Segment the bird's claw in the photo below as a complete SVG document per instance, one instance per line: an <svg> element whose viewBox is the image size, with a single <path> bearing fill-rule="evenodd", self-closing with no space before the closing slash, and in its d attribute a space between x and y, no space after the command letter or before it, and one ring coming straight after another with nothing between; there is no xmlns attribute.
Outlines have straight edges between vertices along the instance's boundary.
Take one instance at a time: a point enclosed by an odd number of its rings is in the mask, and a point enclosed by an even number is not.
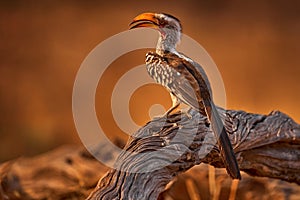
<svg viewBox="0 0 300 200"><path fill-rule="evenodd" d="M193 117L187 110L185 113L187 117L191 120Z"/></svg>
<svg viewBox="0 0 300 200"><path fill-rule="evenodd" d="M171 107L163 116L163 118L168 118L171 113L177 108L179 107L180 103L177 103L177 104Z"/></svg>

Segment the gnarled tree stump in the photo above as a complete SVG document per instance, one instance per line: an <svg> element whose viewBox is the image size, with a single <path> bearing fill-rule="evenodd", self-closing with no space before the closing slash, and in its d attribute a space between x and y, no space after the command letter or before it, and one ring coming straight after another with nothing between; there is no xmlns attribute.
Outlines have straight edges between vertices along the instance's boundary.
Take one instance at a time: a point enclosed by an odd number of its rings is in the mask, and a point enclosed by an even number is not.
<svg viewBox="0 0 300 200"><path fill-rule="evenodd" d="M197 112L190 110L188 114L184 113L178 113L174 114L167 119L163 118L158 118L151 121L132 136L125 147L124 150L118 158L115 167L117 169L111 169L99 182L97 186L87 199L105 199L109 200L116 199L140 199L155 200L171 180L180 173L184 172L192 167L201 163L207 163L219 168L224 167L217 148L215 139L211 131L206 119ZM268 116L230 110L226 111L220 109L235 152L241 170L253 176L259 176L270 177L300 184L300 126L294 122L291 118L280 112L272 112Z"/></svg>
<svg viewBox="0 0 300 200"><path fill-rule="evenodd" d="M53 199L57 200L68 199L84 199L93 190L88 199L156 199L168 183L176 177L188 177L187 185L193 185L192 176L197 180L197 175L201 169L189 171L186 176L177 175L200 163L207 163L219 168L224 167L215 144L216 140L205 117L196 112L190 111L188 116L184 113L176 113L167 118L157 118L148 123L131 137L116 162L116 169L109 169L101 164L81 147L68 147L60 148L48 153L32 158L20 158L0 165L0 199L20 199L24 200L31 199ZM273 112L268 115L261 115L231 110L224 111L220 109L227 130L235 150L239 165L241 170L253 176L268 177L295 183L300 185L300 126L282 112ZM280 184L275 190L282 190L284 199L296 191L298 187L293 184L272 181L272 186ZM246 187L251 183L260 184L259 188L270 183L268 178L264 183L260 180L249 180L248 176L244 180L245 174L239 186L249 191ZM102 152L107 147L100 145L97 151ZM107 155L107 159L112 159L115 152L111 152L111 155ZM274 191L271 187L265 187L267 191ZM103 175L95 189L96 182ZM200 182L204 182L205 173ZM169 191L173 192L174 184ZM167 194L166 190L160 198ZM109 171L103 176L108 169Z"/></svg>

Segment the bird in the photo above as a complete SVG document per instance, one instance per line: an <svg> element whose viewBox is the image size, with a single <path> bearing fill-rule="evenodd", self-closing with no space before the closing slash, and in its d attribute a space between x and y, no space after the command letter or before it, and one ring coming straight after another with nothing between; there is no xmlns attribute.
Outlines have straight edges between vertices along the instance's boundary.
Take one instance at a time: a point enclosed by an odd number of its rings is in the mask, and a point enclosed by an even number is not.
<svg viewBox="0 0 300 200"><path fill-rule="evenodd" d="M179 103L183 103L207 117L210 123L213 132L216 138L221 157L228 174L234 179L241 179L239 167L230 141L223 123L212 98L212 90L207 76L201 65L182 53L179 52L175 49L181 40L182 30L182 26L179 19L169 14L161 13L146 12L136 16L130 24L130 29L140 28L142 27L155 29L159 32L159 36L155 52L151 51L146 54L146 60L145 58L147 73L158 83L165 87L169 92L172 99L172 107L166 112L167 116L181 104Z"/></svg>

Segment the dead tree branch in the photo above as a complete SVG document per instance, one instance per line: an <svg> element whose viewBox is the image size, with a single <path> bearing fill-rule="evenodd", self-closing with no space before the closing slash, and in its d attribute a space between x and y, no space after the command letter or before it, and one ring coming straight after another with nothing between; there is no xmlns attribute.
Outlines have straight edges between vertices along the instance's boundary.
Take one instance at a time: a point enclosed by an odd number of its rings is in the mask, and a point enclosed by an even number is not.
<svg viewBox="0 0 300 200"><path fill-rule="evenodd" d="M190 168L203 162L220 168L224 167L215 144L215 139L205 118L194 112L190 112L188 117L185 113L177 113L167 118L157 118L148 123L130 138L122 153L118 158L116 164L116 169L109 169L100 163L80 147L65 147L31 158L21 158L4 163L0 165L0 199L20 200L45 199L51 200L76 199L84 199L93 190L88 199L157 199L159 194L174 177ZM269 177L296 183L300 186L300 126L282 112L273 112L268 115L262 115L230 110L226 111L220 110L224 119L226 128L232 141L241 170L253 176ZM199 176L199 169L189 176L197 180ZM243 179L240 185L249 185L249 180ZM105 145L101 145L97 151L104 153ZM107 159L113 159L115 151L110 154L106 155ZM277 190L281 188L283 192L288 190L282 188L282 183L275 183L281 185ZM201 182L203 183L205 175L201 175ZM95 189L97 181L103 176ZM267 190L272 192L272 187Z"/></svg>
<svg viewBox="0 0 300 200"><path fill-rule="evenodd" d="M183 113L177 113L171 116L167 119L163 118L158 118L151 121L132 136L129 140L123 151L119 156L116 163L116 169L111 169L99 182L97 186L87 199L121 199L125 200L130 199L144 199L155 200L169 182L180 173L184 172L192 167L201 163L207 163L219 168L224 167L217 148L215 145L216 141L205 117L196 112L191 111L187 114ZM235 150L239 165L241 170L253 176L259 176L275 178L300 184L300 126L286 115L278 111L265 115L252 114L241 111L235 111L231 110L225 111L220 109L224 119L226 128Z"/></svg>

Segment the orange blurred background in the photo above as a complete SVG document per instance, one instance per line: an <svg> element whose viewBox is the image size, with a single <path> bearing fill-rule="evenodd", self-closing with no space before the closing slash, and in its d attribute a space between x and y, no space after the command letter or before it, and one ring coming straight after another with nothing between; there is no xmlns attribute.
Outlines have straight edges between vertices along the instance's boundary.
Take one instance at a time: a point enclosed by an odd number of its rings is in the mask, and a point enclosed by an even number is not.
<svg viewBox="0 0 300 200"><path fill-rule="evenodd" d="M300 100L300 61L299 57L300 27L300 1L256 1L201 1L197 0L183 1L160 1L156 0L146 1L108 1L104 3L93 1L60 1L56 0L30 1L0 1L0 151L0 162L17 157L37 154L67 143L80 143L74 124L72 114L72 89L75 77L81 63L90 51L102 41L113 35L128 29L128 25L136 15L146 11L164 12L169 13L181 19L184 33L198 41L209 53L216 63L222 75L226 89L228 108L266 114L273 110L280 110L299 122L300 118L299 104ZM96 96L98 117L110 134L109 138L118 137L125 139L127 135L121 134L113 122L109 108L109 95L117 78L132 66L143 63L145 50L125 55L112 64L104 77L100 81ZM153 102L160 101L167 107L171 104L165 91L146 87L144 91L137 91L135 100L131 104L133 118L141 125L150 118L144 112Z"/></svg>

